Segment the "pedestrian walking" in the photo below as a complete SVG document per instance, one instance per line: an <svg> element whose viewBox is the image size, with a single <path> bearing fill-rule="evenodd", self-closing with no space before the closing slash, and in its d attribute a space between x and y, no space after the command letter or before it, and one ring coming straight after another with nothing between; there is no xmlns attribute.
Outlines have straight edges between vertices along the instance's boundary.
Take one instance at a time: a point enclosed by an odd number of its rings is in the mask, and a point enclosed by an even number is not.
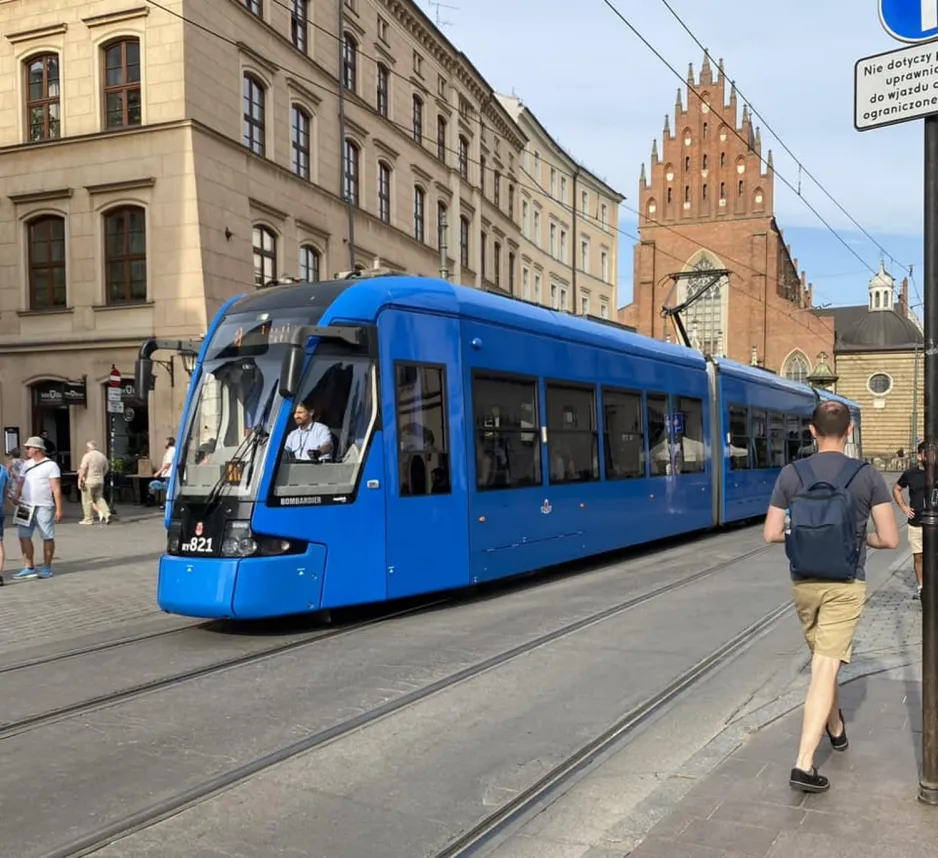
<svg viewBox="0 0 938 858"><path fill-rule="evenodd" d="M814 756L825 730L834 750L846 751L848 743L837 687L840 667L850 661L854 634L866 599L865 566L866 548L891 549L898 547L898 529L888 489L881 474L869 464L844 455L852 425L849 411L841 402L827 401L816 406L810 429L819 449L814 455L784 466L776 482L764 526L765 541L785 544L793 583L794 603L811 655L811 678L805 702L801 739L796 761L790 775L791 788L807 792L821 792L830 788L829 780L814 767ZM867 532L871 513L876 532Z"/></svg>
<svg viewBox="0 0 938 858"><path fill-rule="evenodd" d="M45 443L42 438L34 436L27 440L24 448L28 462L22 469L17 493L14 499L15 506L14 521L18 526L20 542L25 568L13 575L13 580L19 581L38 577L49 578L53 576L52 565L55 548L55 523L61 521L63 512L61 486L61 472L57 463L45 455ZM35 567L33 537L37 530L43 542L43 565L38 574Z"/></svg>
<svg viewBox="0 0 938 858"><path fill-rule="evenodd" d="M918 445L916 464L903 472L893 488L893 496L897 504L908 519L908 543L913 556L913 563L917 586L917 597L921 598L923 579L923 541L921 517L925 507L926 484L925 486L926 474L924 467L926 446L924 442ZM903 497L903 489L908 489L910 502L906 503Z"/></svg>
<svg viewBox="0 0 938 858"><path fill-rule="evenodd" d="M97 449L96 441L88 441L86 445L86 452L81 461L78 472L78 486L81 493L83 512L82 525L92 525L94 521L93 512L97 511L99 519L107 525L111 523L111 511L103 493L106 475L109 469L109 465L107 457Z"/></svg>
<svg viewBox="0 0 938 858"><path fill-rule="evenodd" d="M5 548L4 544L5 520L6 506L13 481L9 467L6 464L0 463L0 586L3 586L4 582L2 573L5 565ZM12 452L7 456L12 458Z"/></svg>

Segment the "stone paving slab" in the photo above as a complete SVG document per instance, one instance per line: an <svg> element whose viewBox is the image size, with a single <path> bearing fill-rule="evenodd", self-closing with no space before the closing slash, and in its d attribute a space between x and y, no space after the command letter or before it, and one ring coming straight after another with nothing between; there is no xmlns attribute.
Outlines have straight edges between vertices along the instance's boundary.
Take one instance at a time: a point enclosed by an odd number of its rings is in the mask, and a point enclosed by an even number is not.
<svg viewBox="0 0 938 858"><path fill-rule="evenodd" d="M850 681L841 688L842 706L851 743L845 754L833 753L825 738L815 762L832 781L827 794L807 795L790 789L788 779L800 732L801 710L794 710L752 738L698 783L629 855L633 858L737 858L794 858L821 855L830 856L912 858L938 855L938 809L920 804L916 798L921 754L921 683L914 678L898 679L869 676Z"/></svg>
<svg viewBox="0 0 938 858"><path fill-rule="evenodd" d="M0 663L20 660L7 655L23 650L105 631L117 637L128 633L128 627L142 621L165 622L170 628L173 621L159 610L156 601L156 580L159 556L166 542L162 514L157 509L121 506L121 518L110 525L81 526L73 514L57 526L55 578L15 582L9 580L22 564L15 528L7 527L4 542L7 556L3 574L5 584L0 590Z"/></svg>
<svg viewBox="0 0 938 858"><path fill-rule="evenodd" d="M938 809L922 805L916 800L921 756L921 605L915 598L908 551L892 566L884 581L874 583L858 630L852 663L842 671L841 700L851 744L846 754L833 753L824 738L815 763L832 781L827 794L808 796L792 790L787 783L800 735L803 696L808 674L807 657L802 678L787 697L772 708L787 712L776 719L769 710L761 715L768 724L754 733L729 730L697 755L700 773L693 772L693 758L683 779L673 779L649 802L647 835L628 855L637 858L796 858L800 856L915 858L938 855ZM724 759L713 769L716 758Z"/></svg>

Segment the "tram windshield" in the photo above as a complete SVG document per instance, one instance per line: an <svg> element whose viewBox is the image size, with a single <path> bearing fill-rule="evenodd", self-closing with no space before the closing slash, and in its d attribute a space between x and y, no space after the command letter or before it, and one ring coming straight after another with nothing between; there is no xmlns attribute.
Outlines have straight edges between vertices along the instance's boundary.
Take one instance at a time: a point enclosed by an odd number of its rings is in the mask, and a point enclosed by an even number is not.
<svg viewBox="0 0 938 858"><path fill-rule="evenodd" d="M322 344L317 350L293 404L294 410L279 452L280 457L273 492L283 506L322 502L325 495L342 503L355 488L366 445L374 425L377 410L375 368L372 360L339 345Z"/></svg>
<svg viewBox="0 0 938 858"><path fill-rule="evenodd" d="M240 499L253 497L260 479L271 430L279 412L278 382L286 346L297 326L309 323L307 316L271 320L268 314L231 316L218 327L206 354L198 387L194 394L185 440L177 458L177 482L179 494L207 496L223 488Z"/></svg>

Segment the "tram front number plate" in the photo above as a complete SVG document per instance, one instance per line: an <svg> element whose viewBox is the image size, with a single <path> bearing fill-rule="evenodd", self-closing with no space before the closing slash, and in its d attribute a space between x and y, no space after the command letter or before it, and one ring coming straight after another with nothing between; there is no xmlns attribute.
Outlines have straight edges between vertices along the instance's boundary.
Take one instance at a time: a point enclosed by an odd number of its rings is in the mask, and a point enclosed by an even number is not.
<svg viewBox="0 0 938 858"><path fill-rule="evenodd" d="M212 537L200 537L194 536L181 544L181 548L182 552L188 554L212 554L214 548L213 543L214 541Z"/></svg>

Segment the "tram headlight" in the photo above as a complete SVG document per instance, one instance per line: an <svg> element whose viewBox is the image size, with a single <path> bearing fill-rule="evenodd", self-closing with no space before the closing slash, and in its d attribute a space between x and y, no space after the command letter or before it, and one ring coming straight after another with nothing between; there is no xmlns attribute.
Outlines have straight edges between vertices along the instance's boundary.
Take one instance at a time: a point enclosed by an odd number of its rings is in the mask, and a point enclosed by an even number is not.
<svg viewBox="0 0 938 858"><path fill-rule="evenodd" d="M230 557L275 556L300 553L306 548L304 543L279 537L272 537L253 534L249 521L229 521L226 526L222 543L221 552L223 556Z"/></svg>
<svg viewBox="0 0 938 858"><path fill-rule="evenodd" d="M257 544L254 538L248 521L229 521L226 526L222 543L222 555L230 557L245 557L253 555L257 549Z"/></svg>

